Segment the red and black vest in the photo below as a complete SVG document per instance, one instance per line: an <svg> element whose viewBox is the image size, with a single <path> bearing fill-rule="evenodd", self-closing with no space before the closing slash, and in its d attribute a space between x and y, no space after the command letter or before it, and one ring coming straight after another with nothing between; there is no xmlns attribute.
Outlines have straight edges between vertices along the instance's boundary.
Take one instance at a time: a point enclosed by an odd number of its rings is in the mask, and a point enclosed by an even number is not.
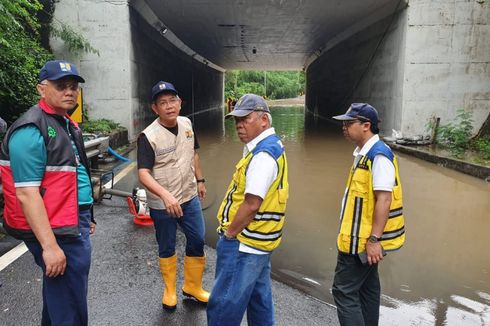
<svg viewBox="0 0 490 326"><path fill-rule="evenodd" d="M44 175L39 188L53 232L58 237L72 237L79 236L77 173L77 159L67 129L66 120L62 116L55 114L41 101L39 105L33 106L28 111L12 124L4 138L0 152L0 167L5 205L4 210L4 227L7 233L18 239L25 240L36 240L35 236L27 221L17 197L10 162L8 147L9 140L14 131L29 124L36 126L40 131L45 143L47 154L47 161ZM82 132L74 122L70 121L69 130L79 154L80 160L90 174L89 162L85 154Z"/></svg>

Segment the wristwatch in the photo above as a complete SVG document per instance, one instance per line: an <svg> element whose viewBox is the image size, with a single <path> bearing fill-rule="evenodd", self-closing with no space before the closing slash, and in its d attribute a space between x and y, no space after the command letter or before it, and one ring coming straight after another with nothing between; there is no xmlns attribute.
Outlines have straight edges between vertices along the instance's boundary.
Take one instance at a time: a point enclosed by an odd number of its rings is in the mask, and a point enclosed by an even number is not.
<svg viewBox="0 0 490 326"><path fill-rule="evenodd" d="M231 240L236 238L237 237L233 237L227 234L227 231L224 231L223 235L226 239Z"/></svg>
<svg viewBox="0 0 490 326"><path fill-rule="evenodd" d="M369 242L372 243L376 243L381 239L375 236L376 235L371 235L368 239Z"/></svg>
<svg viewBox="0 0 490 326"><path fill-rule="evenodd" d="M201 179L196 179L196 182L199 183L205 183L205 179L203 178Z"/></svg>

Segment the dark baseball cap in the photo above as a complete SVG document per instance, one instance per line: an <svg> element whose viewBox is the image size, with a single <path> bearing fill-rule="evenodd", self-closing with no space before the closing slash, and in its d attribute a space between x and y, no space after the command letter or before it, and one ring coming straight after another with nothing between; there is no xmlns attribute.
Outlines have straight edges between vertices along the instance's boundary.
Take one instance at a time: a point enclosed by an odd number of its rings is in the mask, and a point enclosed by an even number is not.
<svg viewBox="0 0 490 326"><path fill-rule="evenodd" d="M260 96L253 94L245 94L238 100L234 107L234 110L225 116L227 118L232 116L241 117L247 116L249 114L254 111L261 111L265 112L270 113L270 111L264 99Z"/></svg>
<svg viewBox="0 0 490 326"><path fill-rule="evenodd" d="M365 120L371 122L376 127L379 121L378 113L376 109L370 105L366 103L352 103L346 113L342 115L333 116L332 118L336 120L346 121L347 120L358 120L356 119Z"/></svg>
<svg viewBox="0 0 490 326"><path fill-rule="evenodd" d="M178 93L173 84L168 82L162 81L157 82L152 88L152 96L151 98L153 102L157 96L161 93L166 92L170 92L176 94L174 95L178 95Z"/></svg>
<svg viewBox="0 0 490 326"><path fill-rule="evenodd" d="M80 82L84 83L85 81L79 74L75 66L68 62L60 60L52 60L54 61L49 61L41 68L39 76L39 82L42 82L44 80L58 80L64 77L70 76L75 78Z"/></svg>

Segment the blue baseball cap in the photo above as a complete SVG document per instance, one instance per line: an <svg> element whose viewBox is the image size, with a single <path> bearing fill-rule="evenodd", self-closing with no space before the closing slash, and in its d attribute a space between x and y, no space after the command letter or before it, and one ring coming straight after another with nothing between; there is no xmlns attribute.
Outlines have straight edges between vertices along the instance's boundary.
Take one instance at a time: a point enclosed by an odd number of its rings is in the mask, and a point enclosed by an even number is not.
<svg viewBox="0 0 490 326"><path fill-rule="evenodd" d="M234 107L234 110L225 116L227 118L232 116L241 117L247 116L249 114L254 111L261 111L265 112L270 113L270 111L264 99L260 96L253 94L245 94L238 100Z"/></svg>
<svg viewBox="0 0 490 326"><path fill-rule="evenodd" d="M161 93L166 92L170 92L176 94L174 95L178 95L178 93L173 84L168 82L162 81L157 82L152 88L152 96L151 98L153 102L157 96Z"/></svg>
<svg viewBox="0 0 490 326"><path fill-rule="evenodd" d="M42 82L44 80L58 80L64 77L70 76L75 78L80 82L86 82L79 74L75 66L68 62L60 60L54 60L52 61L48 61L41 69L39 75L39 82Z"/></svg>
<svg viewBox="0 0 490 326"><path fill-rule="evenodd" d="M366 120L372 123L376 127L379 121L378 113L376 109L370 105L366 103L352 103L346 113L342 115L333 116L332 118L336 120L346 121L347 120L355 120L359 119L362 120Z"/></svg>

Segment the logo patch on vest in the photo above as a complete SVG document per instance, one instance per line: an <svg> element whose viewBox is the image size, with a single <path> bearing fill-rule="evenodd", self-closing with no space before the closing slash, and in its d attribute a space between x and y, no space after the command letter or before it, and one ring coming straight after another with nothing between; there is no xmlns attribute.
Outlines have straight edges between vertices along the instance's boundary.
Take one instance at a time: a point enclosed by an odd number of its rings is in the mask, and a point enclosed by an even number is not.
<svg viewBox="0 0 490 326"><path fill-rule="evenodd" d="M186 130L185 133L187 139L189 139L193 137L193 133L192 130Z"/></svg>
<svg viewBox="0 0 490 326"><path fill-rule="evenodd" d="M56 137L57 134L55 129L53 127L49 126L48 127L47 129L48 133L48 137L52 138Z"/></svg>

